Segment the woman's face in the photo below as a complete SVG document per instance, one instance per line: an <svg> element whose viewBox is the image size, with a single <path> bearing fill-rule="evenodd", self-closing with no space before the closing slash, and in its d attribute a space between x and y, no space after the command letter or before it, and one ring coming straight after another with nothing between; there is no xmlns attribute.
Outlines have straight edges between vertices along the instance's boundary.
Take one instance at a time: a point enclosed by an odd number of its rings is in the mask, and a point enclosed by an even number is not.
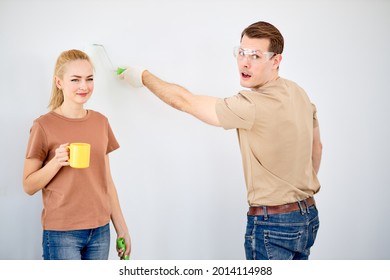
<svg viewBox="0 0 390 280"><path fill-rule="evenodd" d="M83 106L88 100L92 94L94 88L93 71L92 65L86 60L75 60L66 64L64 71L63 78L56 77L56 84L58 88L62 89L64 96L64 103L70 103L74 105L79 105Z"/></svg>

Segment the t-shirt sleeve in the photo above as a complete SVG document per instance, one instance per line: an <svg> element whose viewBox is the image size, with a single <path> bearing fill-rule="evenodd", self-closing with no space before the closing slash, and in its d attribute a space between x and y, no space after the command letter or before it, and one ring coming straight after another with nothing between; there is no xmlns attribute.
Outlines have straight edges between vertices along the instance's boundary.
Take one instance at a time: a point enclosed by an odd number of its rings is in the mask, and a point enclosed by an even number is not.
<svg viewBox="0 0 390 280"><path fill-rule="evenodd" d="M246 96L240 93L234 96L218 100L216 104L216 111L217 115L222 127L226 129L231 129L235 128L248 129L252 128L255 120L255 104Z"/></svg>
<svg viewBox="0 0 390 280"><path fill-rule="evenodd" d="M108 138L107 149L106 154L108 154L113 151L119 148L120 146L116 138L108 121L107 122Z"/></svg>
<svg viewBox="0 0 390 280"><path fill-rule="evenodd" d="M315 105L316 104L312 104L313 110L313 128L318 127L319 125L317 115L317 109Z"/></svg>
<svg viewBox="0 0 390 280"><path fill-rule="evenodd" d="M43 129L37 121L34 121L32 126L30 130L30 134L26 153L26 159L31 159L33 158L41 160L43 162L47 158L48 152L48 148L46 135Z"/></svg>

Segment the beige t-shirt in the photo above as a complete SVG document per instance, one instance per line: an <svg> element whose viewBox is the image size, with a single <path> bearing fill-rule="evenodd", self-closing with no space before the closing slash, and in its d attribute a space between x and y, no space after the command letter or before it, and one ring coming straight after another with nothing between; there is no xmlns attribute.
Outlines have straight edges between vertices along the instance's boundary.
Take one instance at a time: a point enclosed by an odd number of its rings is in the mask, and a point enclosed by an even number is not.
<svg viewBox="0 0 390 280"><path fill-rule="evenodd" d="M26 159L35 158L41 160L45 166L55 155L55 150L62 144L67 143L82 142L91 144L90 167L83 169L79 169L68 167L62 167L52 180L42 189L43 209L41 218L43 229L48 230L74 230L95 228L107 224L110 220L111 208L108 191L105 161L106 154L120 147L105 116L89 109L86 117L79 119L69 119L53 112L48 113L34 120L31 130L26 155Z"/></svg>
<svg viewBox="0 0 390 280"><path fill-rule="evenodd" d="M320 185L312 165L313 127L318 126L316 108L310 101L304 90L295 83L286 79L280 78L268 83L255 91L241 91L237 95L217 101L216 110L219 120L225 129L237 128L247 190L247 198L250 206L266 206L279 205L298 201L312 196L319 191Z"/></svg>

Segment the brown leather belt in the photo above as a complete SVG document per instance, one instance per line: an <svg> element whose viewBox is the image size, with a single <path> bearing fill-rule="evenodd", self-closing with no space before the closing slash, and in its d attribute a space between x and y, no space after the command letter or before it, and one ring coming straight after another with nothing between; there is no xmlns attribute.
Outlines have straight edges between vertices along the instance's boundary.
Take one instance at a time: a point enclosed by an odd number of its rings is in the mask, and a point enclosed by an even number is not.
<svg viewBox="0 0 390 280"><path fill-rule="evenodd" d="M286 213L296 211L301 209L298 202L294 202L296 203L291 203L282 205L272 206L253 206L249 207L248 215L252 216L263 215L264 215L264 209L265 207L268 215ZM306 199L306 205L304 201L304 200L300 202L303 209L305 209L307 203L307 207L309 207L316 204L315 203L314 197L310 197Z"/></svg>

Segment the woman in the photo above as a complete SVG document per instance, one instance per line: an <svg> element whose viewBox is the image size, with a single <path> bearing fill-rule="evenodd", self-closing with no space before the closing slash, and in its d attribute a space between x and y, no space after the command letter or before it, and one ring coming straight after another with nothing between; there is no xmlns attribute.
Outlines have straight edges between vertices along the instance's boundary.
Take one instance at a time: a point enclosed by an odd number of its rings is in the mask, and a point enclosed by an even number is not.
<svg viewBox="0 0 390 280"><path fill-rule="evenodd" d="M119 256L130 255L131 243L129 232L121 210L117 193L111 174L108 154L119 147L106 117L95 111L83 108L91 96L94 88L92 61L84 52L77 50L64 51L58 58L55 67L50 105L51 111L35 120L31 128L24 167L23 182L24 191L31 196L42 189L43 207L41 220L43 228L43 259L92 259L97 260L108 259L110 240L110 230L109 223L111 219L118 237L124 237L126 245L126 252L117 249ZM82 169L69 167L69 152L67 146L73 142L89 143L91 147L90 156L90 167Z"/></svg>

